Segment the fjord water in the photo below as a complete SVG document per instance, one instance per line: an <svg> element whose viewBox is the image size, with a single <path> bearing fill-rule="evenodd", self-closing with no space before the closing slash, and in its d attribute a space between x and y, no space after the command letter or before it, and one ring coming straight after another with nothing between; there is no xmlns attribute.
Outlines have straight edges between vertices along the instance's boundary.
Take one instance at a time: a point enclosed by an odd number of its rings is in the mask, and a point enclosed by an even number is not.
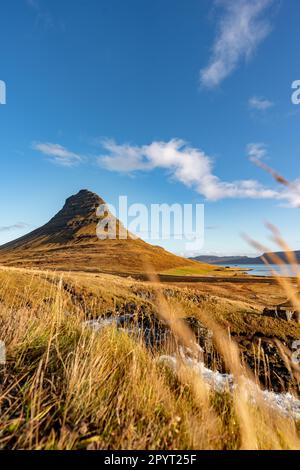
<svg viewBox="0 0 300 470"><path fill-rule="evenodd" d="M232 265L227 264L227 266L238 268L247 273L252 275L259 276L271 276L275 273L279 273L285 277L292 277L296 276L297 271L300 267L296 265L287 265L281 268L277 265L266 265L262 264L244 265L240 265L236 264Z"/></svg>

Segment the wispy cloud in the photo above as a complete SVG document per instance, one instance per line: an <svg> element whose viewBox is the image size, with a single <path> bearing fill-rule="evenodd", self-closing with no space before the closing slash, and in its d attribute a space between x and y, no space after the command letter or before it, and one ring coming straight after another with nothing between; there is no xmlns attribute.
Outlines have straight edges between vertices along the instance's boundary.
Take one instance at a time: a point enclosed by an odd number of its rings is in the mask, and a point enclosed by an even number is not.
<svg viewBox="0 0 300 470"><path fill-rule="evenodd" d="M250 108L256 110L261 111L265 111L269 109L274 106L274 103L271 101L264 98L257 97L253 97L251 98L250 98L248 103Z"/></svg>
<svg viewBox="0 0 300 470"><path fill-rule="evenodd" d="M71 151L59 144L49 143L35 142L31 145L33 149L40 152L48 157L51 162L62 166L69 167L75 166L83 162L84 158L80 155Z"/></svg>
<svg viewBox="0 0 300 470"><path fill-rule="evenodd" d="M41 0L25 0L29 8L35 13L36 17L36 26L41 25L47 30L53 28L55 22L54 21L53 17L50 12L46 9L45 9L41 3Z"/></svg>
<svg viewBox="0 0 300 470"><path fill-rule="evenodd" d="M37 0L26 0L27 5L32 8L36 10L38 10L40 8L39 3L39 1Z"/></svg>
<svg viewBox="0 0 300 470"><path fill-rule="evenodd" d="M254 53L259 45L268 35L271 31L271 24L267 16L268 9L274 0L216 0L215 4L222 7L222 14L219 22L218 29L214 44L212 50L212 55L208 66L201 70L200 76L201 84L208 88L213 88L221 84L222 81L232 74L242 61L250 58Z"/></svg>
<svg viewBox="0 0 300 470"><path fill-rule="evenodd" d="M259 160L261 160L265 157L267 156L267 148L266 144L262 143L250 143L252 144L248 144L247 149L248 156L250 160L251 161L255 163Z"/></svg>
<svg viewBox="0 0 300 470"><path fill-rule="evenodd" d="M110 140L103 142L105 153L98 158L99 165L111 171L115 171L123 173L132 173L138 171L150 171L158 168L165 169L172 178L193 189L210 201L216 201L229 198L274 199L281 199L281 193L273 189L265 187L257 181L253 180L241 180L230 182L223 181L213 173L213 159L200 150L189 146L184 140L174 139L168 142L154 142L150 144L139 147L126 144L121 146Z"/></svg>
<svg viewBox="0 0 300 470"><path fill-rule="evenodd" d="M12 225L6 226L0 226L0 232L9 232L11 231L24 229L28 227L28 224L22 222L18 222Z"/></svg>

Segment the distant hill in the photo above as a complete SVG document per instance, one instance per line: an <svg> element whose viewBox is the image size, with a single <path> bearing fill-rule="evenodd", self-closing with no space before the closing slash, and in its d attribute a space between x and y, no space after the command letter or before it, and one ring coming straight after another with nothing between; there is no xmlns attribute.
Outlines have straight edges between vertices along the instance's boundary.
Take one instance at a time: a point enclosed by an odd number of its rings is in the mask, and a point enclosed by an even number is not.
<svg viewBox="0 0 300 470"><path fill-rule="evenodd" d="M266 257L269 261L270 259L268 253L264 253L261 257L254 257L230 256L221 257L215 256L199 256L191 259L199 262L206 263L216 265L226 265L224 264L233 265L245 265L260 264L264 264L262 257ZM286 261L286 254L283 252L276 252L276 255L282 260ZM296 251L295 254L298 262L300 262L300 251Z"/></svg>
<svg viewBox="0 0 300 470"><path fill-rule="evenodd" d="M67 199L63 208L45 225L22 237L0 247L0 264L12 266L36 267L63 270L76 270L121 273L134 273L145 272L148 266L153 267L157 272L185 266L196 269L200 266L194 261L177 256L166 251L160 247L151 245L138 238L126 231L122 224L116 219L117 233L117 239L111 239L99 240L96 234L96 229L99 219L96 214L97 207L105 202L96 194L87 190L81 190L79 193ZM122 239L119 235L125 231L128 235L128 239Z"/></svg>

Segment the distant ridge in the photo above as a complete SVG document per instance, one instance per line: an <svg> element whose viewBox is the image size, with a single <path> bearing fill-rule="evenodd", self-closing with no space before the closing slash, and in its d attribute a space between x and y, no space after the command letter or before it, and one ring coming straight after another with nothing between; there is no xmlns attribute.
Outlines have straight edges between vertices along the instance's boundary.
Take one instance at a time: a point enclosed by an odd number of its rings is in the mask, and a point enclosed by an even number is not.
<svg viewBox="0 0 300 470"><path fill-rule="evenodd" d="M261 257L255 257L231 256L220 257L216 256L199 256L191 259L195 261L216 265L222 265L226 264L231 265L245 265L260 264L264 264L263 257L267 258L270 262L270 257L268 253L264 253ZM277 252L275 253L281 260L285 261L287 260L285 252ZM300 251L296 251L292 253L294 253L298 262L300 262Z"/></svg>
<svg viewBox="0 0 300 470"><path fill-rule="evenodd" d="M0 247L0 264L10 266L39 267L43 269L71 270L81 270L95 272L133 273L145 272L150 266L157 272L184 266L198 267L195 262L172 254L159 247L151 245L127 232L128 239L111 239L99 240L96 234L96 229L99 219L96 214L96 210L105 201L93 192L85 189L67 199L62 209L45 225L18 239L8 243ZM116 219L117 233L123 233L126 228Z"/></svg>

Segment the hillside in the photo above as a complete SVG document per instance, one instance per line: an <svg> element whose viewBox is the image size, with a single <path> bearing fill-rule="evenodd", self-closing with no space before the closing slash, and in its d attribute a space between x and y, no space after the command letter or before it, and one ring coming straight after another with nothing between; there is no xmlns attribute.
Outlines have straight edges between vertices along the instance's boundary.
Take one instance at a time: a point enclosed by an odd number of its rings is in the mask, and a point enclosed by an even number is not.
<svg viewBox="0 0 300 470"><path fill-rule="evenodd" d="M200 266L193 261L171 254L160 247L151 245L129 233L127 239L122 239L118 236L125 231L121 223L116 219L117 233L117 239L111 239L99 240L96 234L96 230L99 219L96 214L97 207L105 202L98 195L87 190L81 190L79 193L67 199L63 208L45 225L22 237L0 247L0 264L9 266L32 267L61 270L120 273L140 273L152 268L158 272L185 266L197 270Z"/></svg>

